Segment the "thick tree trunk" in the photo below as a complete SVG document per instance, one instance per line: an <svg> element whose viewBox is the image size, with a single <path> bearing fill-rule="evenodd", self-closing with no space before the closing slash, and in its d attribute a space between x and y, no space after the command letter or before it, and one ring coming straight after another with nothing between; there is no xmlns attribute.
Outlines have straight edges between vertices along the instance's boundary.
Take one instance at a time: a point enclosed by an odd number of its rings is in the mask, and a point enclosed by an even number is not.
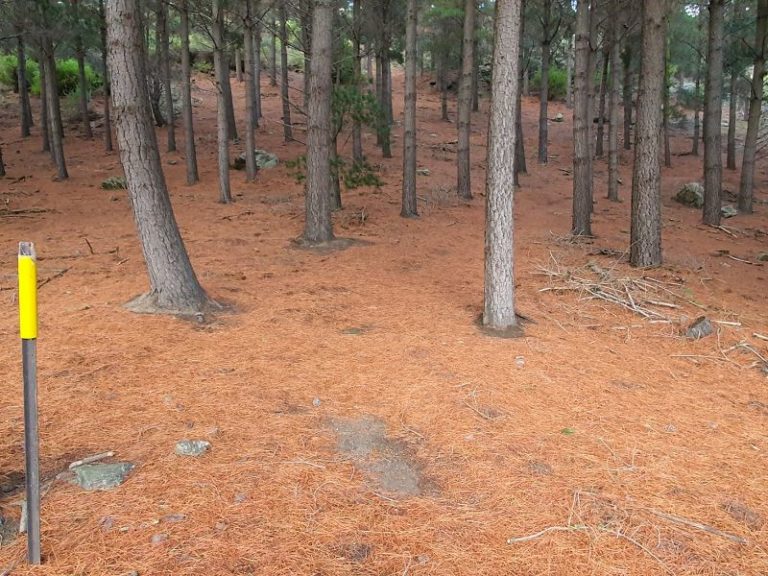
<svg viewBox="0 0 768 576"><path fill-rule="evenodd" d="M254 65L253 60L254 51L253 40L253 30L254 26L252 0L245 0L244 37L246 98L246 129L245 146L246 168L246 182L255 181L257 169L255 159L255 142L256 114L254 113L255 91Z"/></svg>
<svg viewBox="0 0 768 576"><path fill-rule="evenodd" d="M197 163L191 93L191 83L190 79L191 73L189 38L189 11L188 0L180 0L179 4L181 49L181 90L182 112L185 135L186 176L188 185L195 184L199 179Z"/></svg>
<svg viewBox="0 0 768 576"><path fill-rule="evenodd" d="M542 17L541 21L542 25L541 60L540 87L539 128L538 155L538 162L541 164L546 164L548 160L547 139L548 141L548 111L549 89L549 68L551 48L550 45L550 36L551 14L552 4L551 0L544 0Z"/></svg>
<svg viewBox="0 0 768 576"><path fill-rule="evenodd" d="M477 34L477 30L474 31L473 38L473 57L472 80L472 106L471 108L473 112L479 112L479 63L479 44ZM477 21L475 25L477 28Z"/></svg>
<svg viewBox="0 0 768 576"><path fill-rule="evenodd" d="M361 86L362 80L360 44L362 30L361 13L361 0L353 0L353 55L354 77L355 90L359 98L361 91ZM352 136L353 160L356 164L362 164L364 158L362 142L362 126L358 117L353 119Z"/></svg>
<svg viewBox="0 0 768 576"><path fill-rule="evenodd" d="M332 138L330 149L331 159L331 185L330 204L332 212L339 211L343 209L341 196L340 177L340 164L338 152L338 134Z"/></svg>
<svg viewBox="0 0 768 576"><path fill-rule="evenodd" d="M763 97L764 92L766 40L768 36L768 0L758 0L754 50L753 73L750 94L747 131L745 137L742 161L738 202L738 207L741 212L751 213L753 209L753 193L756 147L759 131Z"/></svg>
<svg viewBox="0 0 768 576"><path fill-rule="evenodd" d="M280 49L281 71L281 88L282 110L282 118L284 138L285 142L293 141L290 104L287 47L288 40L287 35L287 10L284 2L280 2L279 14L280 26Z"/></svg>
<svg viewBox="0 0 768 576"><path fill-rule="evenodd" d="M630 261L633 266L642 267L659 266L662 262L661 231L661 171L659 159L659 135L662 107L662 94L664 87L664 58L666 23L666 0L647 0L643 3L642 20L642 43L640 80L637 101L637 119L632 191L632 205Z"/></svg>
<svg viewBox="0 0 768 576"><path fill-rule="evenodd" d="M242 83L244 81L243 70L243 65L242 56L239 48L236 48L234 52L235 66L235 71L236 79L238 83Z"/></svg>
<svg viewBox="0 0 768 576"><path fill-rule="evenodd" d="M707 59L707 71L705 85L704 128L704 198L703 219L704 223L714 226L720 225L721 209L722 166L721 148L722 132L721 128L722 114L723 37L723 20L724 0L709 0L709 25Z"/></svg>
<svg viewBox="0 0 768 576"><path fill-rule="evenodd" d="M612 0L612 7L613 23L609 24L610 44L609 62L610 66L610 79L608 111L609 118L608 135L608 199L615 202L619 202L619 161L618 138L619 102L621 86L619 73L621 56L620 49L622 22L620 18L620 0Z"/></svg>
<svg viewBox="0 0 768 576"><path fill-rule="evenodd" d="M516 129L515 150L514 173L513 182L515 186L520 186L519 174L527 174L527 168L522 118L522 91L523 77L525 74L525 69L523 65L524 47L525 18L522 15L520 19L520 24L518 54L518 79L516 103ZM521 0L520 14L525 15L526 0Z"/></svg>
<svg viewBox="0 0 768 576"><path fill-rule="evenodd" d="M446 121L450 121L448 113L448 90L447 88L445 64L442 57L437 71L437 80L440 93L441 111L441 120Z"/></svg>
<svg viewBox="0 0 768 576"><path fill-rule="evenodd" d="M734 69L730 74L729 97L729 109L727 141L726 164L727 169L736 170L736 122L737 100L737 86L738 74Z"/></svg>
<svg viewBox="0 0 768 576"><path fill-rule="evenodd" d="M331 191L331 109L332 87L332 35L334 0L314 0L312 31L312 52L310 76L310 96L308 104L307 147L306 159L307 165L307 177L305 199L306 219L303 241L310 245L320 244L334 239L332 226L330 198Z"/></svg>
<svg viewBox="0 0 768 576"><path fill-rule="evenodd" d="M150 280L150 291L129 303L131 309L141 312L160 312L176 314L200 314L212 305L198 281L190 262L175 220L161 166L156 136L152 125L147 88L143 41L140 26L140 16L137 0L109 0L106 5L109 46L109 69L113 71L113 99L117 136L135 220Z"/></svg>
<svg viewBox="0 0 768 576"><path fill-rule="evenodd" d="M404 123L403 176L401 216L410 218L418 215L416 188L417 151L416 140L416 95L417 53L417 0L408 0L407 6L406 27L405 66Z"/></svg>
<svg viewBox="0 0 768 576"><path fill-rule="evenodd" d="M663 103L662 107L663 121L662 131L664 146L664 166L668 168L672 167L671 155L669 119L670 113L670 81L669 48L667 44L664 54L664 74L663 97Z"/></svg>
<svg viewBox="0 0 768 576"><path fill-rule="evenodd" d="M631 150L632 122L632 108L633 104L632 93L632 77L631 68L632 50L628 42L622 57L624 73L623 80L623 146L625 150Z"/></svg>
<svg viewBox="0 0 768 576"><path fill-rule="evenodd" d="M273 15L270 23L271 31L270 67L269 71L270 79L270 86L277 86L277 40L278 36L277 27L277 21Z"/></svg>
<svg viewBox="0 0 768 576"><path fill-rule="evenodd" d="M486 183L486 211L483 325L495 333L510 336L519 331L515 307L514 263L514 188L513 184L516 130L515 121L519 90L519 44L521 13L521 0L496 0L495 37L493 56L493 72L488 142L488 163Z"/></svg>
<svg viewBox="0 0 768 576"><path fill-rule="evenodd" d="M602 63L601 80L599 89L598 110L598 120L595 144L595 157L600 158L604 156L605 123L606 101L606 93L608 86L608 76L610 54L608 48L604 48L602 56L603 58Z"/></svg>
<svg viewBox="0 0 768 576"><path fill-rule="evenodd" d="M382 43L380 56L381 68L381 106L384 113L384 118L385 128L381 136L382 156L385 158L392 158L391 145L391 127L393 122L392 109L392 92L390 66L390 59L389 55L391 43L390 30L390 5L389 0L385 0L382 24Z"/></svg>
<svg viewBox="0 0 768 576"><path fill-rule="evenodd" d="M51 153L52 158L51 140L51 136L49 128L48 109L48 92L46 86L47 82L46 65L46 60L41 43L39 63L40 83L41 117L40 125L41 127L41 138L42 142L41 151Z"/></svg>
<svg viewBox="0 0 768 576"><path fill-rule="evenodd" d="M590 13L588 0L578 0L576 20L573 131L574 150L573 157L573 201L572 234L576 236L591 236L592 189L591 150L589 127L591 123L589 90L590 80L587 75L590 69Z"/></svg>
<svg viewBox="0 0 768 576"><path fill-rule="evenodd" d="M308 104L309 90L309 75L311 47L311 32L312 4L311 0L301 0L302 14L302 24L301 29L303 48L304 52L303 59L304 72L303 77L304 86L303 103L305 110Z"/></svg>
<svg viewBox="0 0 768 576"><path fill-rule="evenodd" d="M168 11L166 0L159 0L157 8L157 38L160 53L159 64L165 98L165 112L167 131L167 151L172 152L176 151L175 129L175 122L173 104L173 98L171 81L168 18Z"/></svg>
<svg viewBox="0 0 768 576"><path fill-rule="evenodd" d="M259 120L262 116L261 89L262 64L261 59L262 29L262 25L261 20L257 18L255 22L253 39L254 45L254 52L253 56L254 66L254 78L255 88L254 103L255 125L259 127ZM257 0L255 8L258 12L260 5L260 1Z"/></svg>
<svg viewBox="0 0 768 576"><path fill-rule="evenodd" d="M226 204L232 202L229 173L229 124L227 116L227 104L225 86L229 84L229 71L225 70L226 62L224 55L224 25L223 8L219 0L212 0L212 34L217 97L217 132L218 154L219 202Z"/></svg>
<svg viewBox="0 0 768 576"><path fill-rule="evenodd" d="M458 111L457 177L457 194L461 200L472 200L470 148L472 75L474 56L473 52L474 44L473 40L475 27L476 0L464 0L464 19L462 49L462 63L457 105Z"/></svg>
<svg viewBox="0 0 768 576"><path fill-rule="evenodd" d="M693 109L694 117L692 145L692 155L699 156L699 146L701 138L700 131L701 101L700 94L701 73L700 66L697 69L695 83L694 110Z"/></svg>
<svg viewBox="0 0 768 576"><path fill-rule="evenodd" d="M63 129L55 67L54 50L51 40L47 35L44 39L44 56L46 60L45 75L47 107L49 126L49 133L51 141L51 150L57 169L57 179L62 180L68 178L63 145Z"/></svg>
<svg viewBox="0 0 768 576"><path fill-rule="evenodd" d="M111 109L111 83L107 58L107 37L105 7L104 8L105 0L100 0L99 4L101 43L101 53L103 74L104 96L104 145L107 152L113 151L112 132Z"/></svg>
<svg viewBox="0 0 768 576"><path fill-rule="evenodd" d="M573 108L573 41L572 36L569 36L566 51L566 107L570 109Z"/></svg>
<svg viewBox="0 0 768 576"><path fill-rule="evenodd" d="M229 140L238 141L238 136L237 125L235 115L233 97L231 88L230 65L228 52L222 48L222 62L220 82L224 93L225 111L227 120ZM222 38L224 38L225 32L222 32Z"/></svg>
<svg viewBox="0 0 768 576"><path fill-rule="evenodd" d="M26 55L23 34L21 29L17 26L16 30L17 38L17 78L19 89L20 117L21 121L21 136L26 137L30 136L30 129L33 124L33 120L29 95L29 86L26 73Z"/></svg>

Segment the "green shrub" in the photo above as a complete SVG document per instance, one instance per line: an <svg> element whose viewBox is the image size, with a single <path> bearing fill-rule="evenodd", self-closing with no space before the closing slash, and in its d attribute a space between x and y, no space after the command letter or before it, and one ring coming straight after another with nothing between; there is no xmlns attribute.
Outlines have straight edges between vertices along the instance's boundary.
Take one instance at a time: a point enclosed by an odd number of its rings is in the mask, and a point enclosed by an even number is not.
<svg viewBox="0 0 768 576"><path fill-rule="evenodd" d="M56 61L56 71L58 90L60 96L65 96L71 94L76 93L79 87L79 80L77 60L73 58ZM94 71L90 65L86 63L85 67L86 79L89 90L92 90L101 87L103 83L101 76ZM30 91L36 95L40 95L40 85L41 79L39 73L33 82L30 82Z"/></svg>
<svg viewBox="0 0 768 576"><path fill-rule="evenodd" d="M127 187L126 179L122 176L113 176L104 180L101 184L101 188L105 190L119 190L128 188Z"/></svg>
<svg viewBox="0 0 768 576"><path fill-rule="evenodd" d="M549 69L549 100L555 100L562 99L566 96L567 90L567 71L553 67ZM538 92L538 87L541 82L541 75L539 70L531 80L531 85L534 90Z"/></svg>
<svg viewBox="0 0 768 576"><path fill-rule="evenodd" d="M18 62L16 55L12 54L0 56L0 84L12 88L14 92L18 92L18 78L17 74ZM30 88L39 81L39 68L37 62L27 59L26 61L27 81Z"/></svg>
<svg viewBox="0 0 768 576"><path fill-rule="evenodd" d="M196 72L204 74L208 74L212 73L213 69L213 64L207 60L200 58L195 60L192 67Z"/></svg>

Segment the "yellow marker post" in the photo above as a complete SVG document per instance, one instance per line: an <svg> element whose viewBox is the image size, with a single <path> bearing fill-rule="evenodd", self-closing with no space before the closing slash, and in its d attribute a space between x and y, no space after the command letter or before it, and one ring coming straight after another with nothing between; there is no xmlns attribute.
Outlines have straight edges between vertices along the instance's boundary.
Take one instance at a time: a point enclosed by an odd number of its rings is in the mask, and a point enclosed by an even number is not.
<svg viewBox="0 0 768 576"><path fill-rule="evenodd" d="M36 359L37 319L37 280L35 246L30 242L21 242L19 246L18 261L20 332L22 343L22 352L24 396L26 486L26 494L28 559L31 564L41 564L40 529L40 483Z"/></svg>

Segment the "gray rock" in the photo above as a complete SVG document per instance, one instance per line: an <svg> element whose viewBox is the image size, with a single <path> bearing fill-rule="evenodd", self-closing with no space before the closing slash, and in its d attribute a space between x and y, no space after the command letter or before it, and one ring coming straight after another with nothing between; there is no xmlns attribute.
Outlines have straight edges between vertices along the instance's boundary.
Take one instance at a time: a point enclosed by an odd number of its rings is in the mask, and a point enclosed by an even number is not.
<svg viewBox="0 0 768 576"><path fill-rule="evenodd" d="M683 186L674 197L676 201L684 205L696 208L702 208L704 203L704 188L699 182L691 182Z"/></svg>
<svg viewBox="0 0 768 576"><path fill-rule="evenodd" d="M704 316L701 316L694 321L687 329L685 335L687 338L697 340L712 334L713 332L713 328L709 319Z"/></svg>
<svg viewBox="0 0 768 576"><path fill-rule="evenodd" d="M758 254L756 258L757 261L764 262L768 261L768 252L763 252L759 254Z"/></svg>
<svg viewBox="0 0 768 576"><path fill-rule="evenodd" d="M558 112L556 116L553 119L552 117L552 122L563 122L564 120L564 116L562 112Z"/></svg>
<svg viewBox="0 0 768 576"><path fill-rule="evenodd" d="M168 540L169 539L169 535L165 533L156 533L158 534L154 534L151 538L151 543L155 545L158 545Z"/></svg>
<svg viewBox="0 0 768 576"><path fill-rule="evenodd" d="M427 168L418 168L416 171L417 175L427 176L431 176L431 171Z"/></svg>
<svg viewBox="0 0 768 576"><path fill-rule="evenodd" d="M279 161L277 156L264 150L256 149L254 153L257 169L261 169L272 168L278 165ZM245 159L246 161L245 151L237 156L233 164L233 168L240 170L245 169Z"/></svg>
<svg viewBox="0 0 768 576"><path fill-rule="evenodd" d="M721 213L722 217L726 218L730 218L739 215L738 209L731 205L726 205L721 207Z"/></svg>
<svg viewBox="0 0 768 576"><path fill-rule="evenodd" d="M78 466L73 469L75 476L72 482L84 489L89 491L98 490L108 490L116 487L122 484L135 465L128 462L121 462L119 463L109 463L85 464Z"/></svg>
<svg viewBox="0 0 768 576"><path fill-rule="evenodd" d="M176 443L175 452L176 454L182 456L187 456L198 457L204 454L211 448L211 444L207 441L203 440L182 440Z"/></svg>

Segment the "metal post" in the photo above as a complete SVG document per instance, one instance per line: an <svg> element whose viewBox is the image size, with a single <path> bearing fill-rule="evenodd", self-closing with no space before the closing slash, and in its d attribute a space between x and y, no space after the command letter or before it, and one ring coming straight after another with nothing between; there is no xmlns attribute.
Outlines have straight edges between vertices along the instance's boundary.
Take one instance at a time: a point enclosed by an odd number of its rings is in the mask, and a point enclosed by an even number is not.
<svg viewBox="0 0 768 576"><path fill-rule="evenodd" d="M41 564L40 525L40 492L39 447L37 393L36 356L37 324L37 280L35 251L32 243L23 242L19 244L18 262L20 329L22 344L22 355L24 394L25 447L28 560L31 564Z"/></svg>

